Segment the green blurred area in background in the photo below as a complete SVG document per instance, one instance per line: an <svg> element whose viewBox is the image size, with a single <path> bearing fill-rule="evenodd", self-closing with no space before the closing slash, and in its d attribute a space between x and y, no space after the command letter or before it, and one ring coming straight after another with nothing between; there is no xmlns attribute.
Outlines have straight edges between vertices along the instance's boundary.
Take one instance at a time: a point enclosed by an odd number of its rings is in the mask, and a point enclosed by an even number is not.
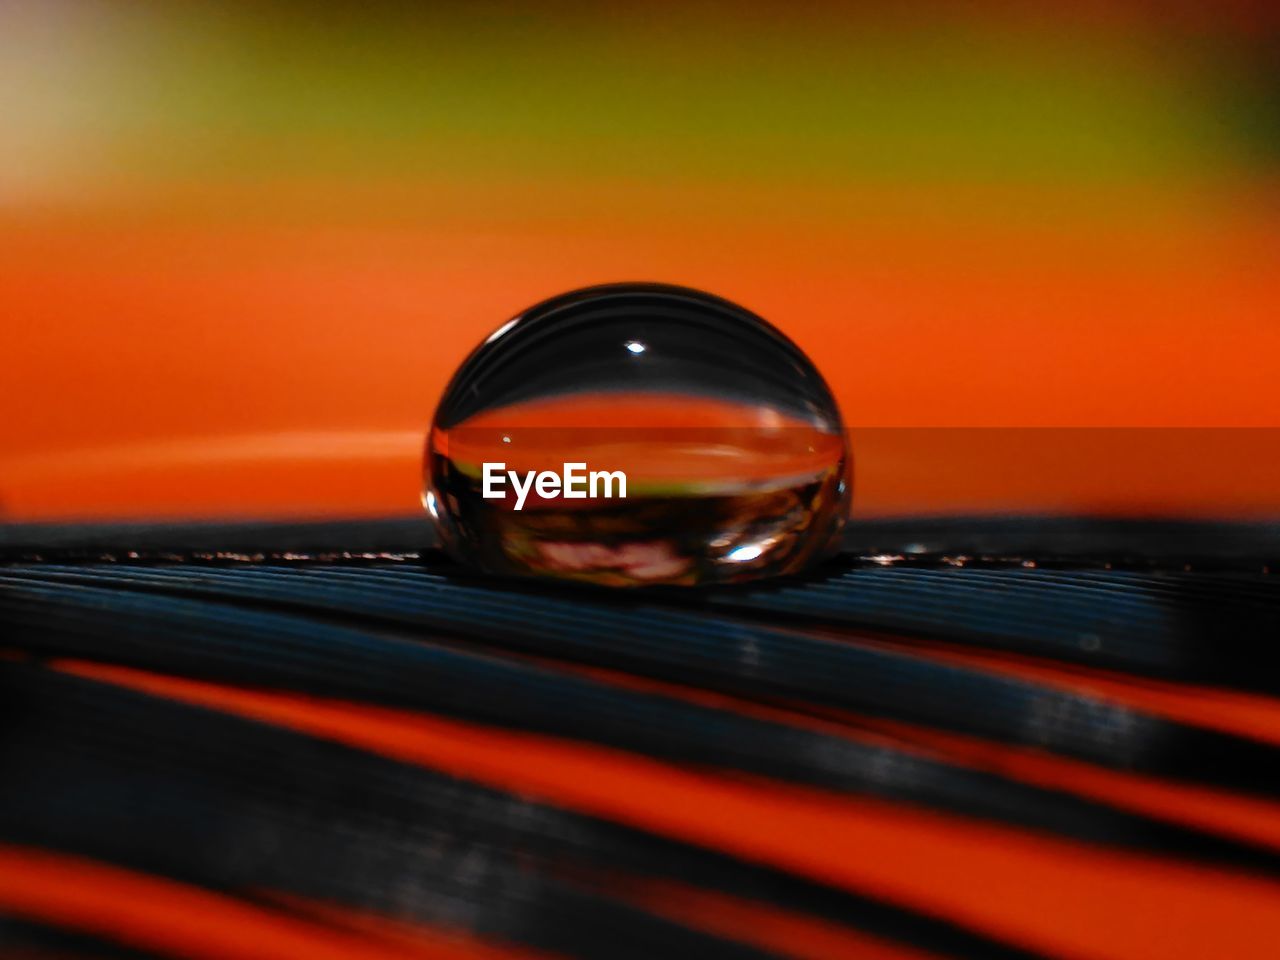
<svg viewBox="0 0 1280 960"><path fill-rule="evenodd" d="M1013 17L997 8L961 15L916 5L897 11L726 4L693 6L482 5L413 11L365 5L8 3L0 7L0 100L6 121L0 136L0 189L11 194L62 178L230 178L345 173L408 177L533 175L811 181L820 184L862 180L1115 182L1267 174L1278 160L1277 65L1264 56L1270 39L1257 32L1154 29L1139 23L1070 17L1069 6Z"/></svg>

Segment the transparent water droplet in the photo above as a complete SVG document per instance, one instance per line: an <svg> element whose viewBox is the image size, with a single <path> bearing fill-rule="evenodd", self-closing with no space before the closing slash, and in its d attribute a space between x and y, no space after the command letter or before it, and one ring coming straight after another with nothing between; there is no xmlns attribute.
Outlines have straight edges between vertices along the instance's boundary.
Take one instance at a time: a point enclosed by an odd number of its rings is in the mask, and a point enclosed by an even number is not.
<svg viewBox="0 0 1280 960"><path fill-rule="evenodd" d="M618 284L578 290L538 304L498 328L462 364L441 398L427 442L425 498L447 551L463 562L498 574L554 577L618 586L725 583L795 572L830 552L838 542L851 497L849 448L835 400L811 361L777 329L735 304L696 290L657 284Z"/></svg>

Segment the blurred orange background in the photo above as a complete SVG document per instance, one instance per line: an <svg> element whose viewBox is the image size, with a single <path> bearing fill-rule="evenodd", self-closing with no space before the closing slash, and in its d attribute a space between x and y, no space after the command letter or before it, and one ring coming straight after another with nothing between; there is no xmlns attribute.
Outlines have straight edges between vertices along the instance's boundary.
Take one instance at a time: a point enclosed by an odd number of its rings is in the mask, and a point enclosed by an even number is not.
<svg viewBox="0 0 1280 960"><path fill-rule="evenodd" d="M471 347L516 311L578 285L638 278L688 284L736 300L775 322L812 356L833 386L854 436L861 515L979 510L1257 517L1280 515L1280 314L1280 224L1274 16L1246 3L1199 15L1192 6L1006 5L775 9L759 4L636 5L605 11L567 2L460 11L58 2L1 8L0 78L10 100L0 141L0 315L6 383L0 427L0 519L365 515L417 511L421 442L443 384Z"/></svg>

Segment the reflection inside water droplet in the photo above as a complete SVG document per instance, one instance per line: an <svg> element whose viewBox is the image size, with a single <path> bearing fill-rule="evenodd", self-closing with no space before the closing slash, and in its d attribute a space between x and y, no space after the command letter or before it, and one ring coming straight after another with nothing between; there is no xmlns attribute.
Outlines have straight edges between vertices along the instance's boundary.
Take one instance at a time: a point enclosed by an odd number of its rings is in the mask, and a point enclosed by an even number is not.
<svg viewBox="0 0 1280 960"><path fill-rule="evenodd" d="M772 326L740 307L698 291L649 283L588 288L541 303L505 324L464 362L442 397L426 447L426 489L444 545L456 558L494 573L553 577L620 586L721 583L794 572L829 552L844 523L850 496L848 446L833 397L811 362Z"/></svg>

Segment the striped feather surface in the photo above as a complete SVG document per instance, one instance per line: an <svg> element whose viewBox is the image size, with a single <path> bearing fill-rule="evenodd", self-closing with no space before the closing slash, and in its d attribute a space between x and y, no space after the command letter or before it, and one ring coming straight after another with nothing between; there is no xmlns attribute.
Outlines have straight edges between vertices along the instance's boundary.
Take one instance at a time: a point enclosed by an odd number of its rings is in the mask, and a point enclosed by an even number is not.
<svg viewBox="0 0 1280 960"><path fill-rule="evenodd" d="M1280 583L1270 571L1280 537L1268 526L953 520L855 525L845 556L803 578L713 591L618 592L496 580L449 565L417 523L402 521L226 527L11 527L0 531L0 947L11 957L338 958L995 958L1272 957L1280 937Z"/></svg>

